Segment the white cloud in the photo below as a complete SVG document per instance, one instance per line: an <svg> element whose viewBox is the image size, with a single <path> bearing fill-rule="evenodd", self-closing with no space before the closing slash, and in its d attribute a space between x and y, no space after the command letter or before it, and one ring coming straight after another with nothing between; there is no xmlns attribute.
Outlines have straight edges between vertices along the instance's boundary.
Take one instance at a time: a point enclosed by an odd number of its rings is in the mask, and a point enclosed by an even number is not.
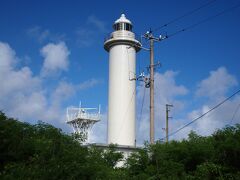
<svg viewBox="0 0 240 180"><path fill-rule="evenodd" d="M52 103L59 104L60 104L60 101L67 99L75 94L76 90L76 88L71 84L64 81L61 81L56 88L52 95Z"/></svg>
<svg viewBox="0 0 240 180"><path fill-rule="evenodd" d="M36 112L41 109L44 105L46 101L42 91L41 83L41 79L38 77L34 77L32 72L28 67L24 67L17 69L14 65L19 59L15 56L15 52L8 44L0 42L0 62L4 62L5 66L1 66L0 71L0 109L1 109L7 112L12 116L21 118L23 116L27 118L33 117L33 112Z"/></svg>
<svg viewBox="0 0 240 180"><path fill-rule="evenodd" d="M206 136L211 134L218 129L220 129L228 125L232 125L240 122L239 116L235 118L233 116L234 112L235 114L236 109L239 105L240 100L240 96L239 95L234 98L213 111L197 121L189 127L195 131L199 134ZM203 114L212 108L211 102L210 102L206 105L204 105L198 109L194 110L188 114L188 120L191 120L196 118Z"/></svg>
<svg viewBox="0 0 240 180"><path fill-rule="evenodd" d="M70 54L70 52L64 42L61 42L56 44L50 43L48 44L41 49L41 54L44 58L44 62L43 67L41 72L42 76L47 76L52 75L58 73L62 71L67 71L69 63L69 61L68 57Z"/></svg>
<svg viewBox="0 0 240 180"><path fill-rule="evenodd" d="M230 89L238 84L238 82L235 77L227 72L226 68L221 67L216 70L210 72L210 75L199 83L196 92L198 99L196 100L201 100L202 97L208 97L208 101L203 104L199 104L199 108L193 109L187 115L185 119L174 119L172 123L172 128L171 132L175 131L184 125L199 117L208 111L215 106L224 99L226 98L226 94L229 93ZM171 139L175 139L179 140L183 138L187 138L187 136L191 130L196 132L201 135L206 136L211 134L215 131L224 127L227 125L231 125L236 123L240 123L239 117L234 118L233 115L235 113L236 109L239 105L240 99L240 95L237 95L216 109L212 111L208 114L185 128L176 134L170 137Z"/></svg>
<svg viewBox="0 0 240 180"><path fill-rule="evenodd" d="M236 86L238 82L234 76L228 73L225 67L221 67L216 70L210 72L210 76L199 82L196 92L198 99L195 99L196 103L198 100L202 103L201 98L204 96L208 97L208 101L203 104L199 104L199 108L195 109L191 109L191 107L186 107L185 103L191 106L191 99L182 100L178 100L178 96L183 96L187 94L188 90L184 86L176 84L176 76L178 73L172 71L168 71L163 74L157 73L155 75L155 140L165 137L165 131L161 130L165 127L165 105L166 103L175 105L173 106L170 116L174 118L169 120L169 133L175 132L178 129L209 110L226 97L232 87ZM240 118L239 120L240 112L236 113L236 117L232 120L233 114L235 113L236 109L239 105L240 99L240 95L238 95L223 105L184 129L169 138L178 140L189 137L187 136L192 129L201 135L209 135L218 129L230 124L233 120L232 124L240 123ZM138 144L142 144L144 140L149 140L149 89L146 90L142 116L140 123L138 118L137 135ZM138 109L137 113L139 117L143 94L143 83L138 87L137 99ZM187 115L178 115L183 113ZM190 110L190 113L186 112Z"/></svg>
<svg viewBox="0 0 240 180"><path fill-rule="evenodd" d="M1 93L0 99L4 99L7 95L14 94L18 91L23 91L25 95L25 93L39 89L39 84L40 86L41 80L37 77L33 77L32 74L31 70L27 67L22 67L21 69L17 70L15 66L16 63L18 59L15 55L15 51L11 49L9 45L5 43L0 42L0 79Z"/></svg>
<svg viewBox="0 0 240 180"><path fill-rule="evenodd" d="M225 67L221 67L214 71L211 71L209 77L203 80L198 84L198 88L196 92L199 98L204 97L208 97L208 101L199 108L194 110L188 114L188 119L194 119L198 117L212 108L226 98L226 94L228 94L232 87L237 86L238 82L236 78L232 75L228 73L227 69ZM207 115L200 119L194 124L191 127L197 132L202 135L209 135L216 130L225 126L231 123L233 114L234 114L236 107L238 107L240 100L240 96L237 95ZM236 119L233 123L240 123L240 118Z"/></svg>
<svg viewBox="0 0 240 180"><path fill-rule="evenodd" d="M182 85L177 85L176 82L175 78L178 74L177 72L171 71L166 71L166 72L162 74L158 73L155 74L155 82L154 80L155 86L155 104L155 139L158 139L163 137L165 132L161 129L165 127L165 105L168 104L173 104L174 106L174 112L177 113L181 111L184 107L184 103L177 99L179 96L183 96L187 94L188 92L187 88ZM144 92L144 85L142 82L137 88L137 105L138 103L137 110L138 119L137 126L137 144L142 144L145 140L149 141L149 89L146 89L145 96L144 105L143 107L141 120L138 118L140 118L142 101Z"/></svg>
<svg viewBox="0 0 240 180"><path fill-rule="evenodd" d="M86 23L81 26L77 28L76 32L77 40L77 44L81 47L88 47L96 43L96 39L103 36L102 34L107 32L107 29L105 25L105 22L99 19L94 15L92 15L87 18Z"/></svg>
<svg viewBox="0 0 240 180"><path fill-rule="evenodd" d="M210 97L208 101L203 104L199 104L199 108L195 109L191 109L191 99L182 100L183 97L188 94L188 90L185 86L176 84L177 72L171 71L167 71L164 73L156 73L155 76L155 140L162 139L165 135L165 131L161 128L165 128L165 104L173 104L174 106L169 115L174 117L169 122L169 133L174 132L192 120L200 116L214 106L220 100L224 98L226 93L229 93L230 88L239 83L238 82L233 75L229 74L225 68L221 67L215 71L211 71L210 76L200 82L210 82L214 79L218 79L224 75L224 81L230 80L231 83L225 82L220 85L216 84L211 88L218 87L220 93L216 93L218 95L215 99ZM209 114L201 119L183 129L169 138L170 139L180 140L187 137L192 129L201 135L209 135L218 129L230 124L240 123L240 111L236 113L236 116L232 119L237 107L239 106L240 99L240 95L237 96ZM137 87L137 124L136 128L137 134L137 144L141 146L145 140L149 141L149 89L145 89L145 98L143 104L142 116L140 118L144 89L144 83L140 83ZM107 126L106 115L105 113L103 120L94 126L90 135L90 142L97 142L106 143L107 139ZM208 91L215 92L204 83L197 86L202 89L205 85ZM200 99L196 99L195 101L201 100L200 96L198 96ZM182 99L178 99L179 96Z"/></svg>
<svg viewBox="0 0 240 180"><path fill-rule="evenodd" d="M38 120L46 120L44 116L45 111L47 108L47 100L45 97L44 93L39 91L37 92L33 92L25 94L24 93L19 91L16 95L13 95L13 98L9 99L9 101L15 101L10 104L11 105L11 109L9 110L10 114L21 119L26 120L34 119L35 121Z"/></svg>
<svg viewBox="0 0 240 180"><path fill-rule="evenodd" d="M238 85L238 83L235 77L227 72L227 69L224 67L220 67L215 71L211 71L209 77L203 80L198 84L198 88L196 92L196 95L199 96L203 96L208 97L212 99L217 97L221 97L225 95L229 89L237 85Z"/></svg>
<svg viewBox="0 0 240 180"><path fill-rule="evenodd" d="M48 39L50 37L50 33L49 30L44 30L39 26L36 26L32 27L27 30L27 34L31 37L35 38L39 43L41 43Z"/></svg>
<svg viewBox="0 0 240 180"><path fill-rule="evenodd" d="M106 144L107 142L107 114L105 113L104 112L101 116L101 121L96 123L93 127L89 134L89 143L102 143Z"/></svg>
<svg viewBox="0 0 240 180"><path fill-rule="evenodd" d="M85 81L80 84L72 84L68 82L60 80L57 86L52 91L43 85L46 79L39 75L34 75L30 68L26 66L18 68L15 65L20 61L15 52L7 43L0 42L0 109L7 113L7 115L29 122L36 122L36 120L43 120L63 129L68 132L71 128L65 124L65 109L64 102L70 98L78 91L84 90L95 86L103 81L100 79L92 79ZM196 92L197 98L201 98L207 94L208 101L203 104L199 104L199 108L187 110L192 112L187 114L186 109L186 101L188 104L191 99L183 101L177 97L184 97L188 92L187 88L182 85L178 85L176 82L177 73L173 71L167 71L164 73L155 73L155 80L155 140L164 137L165 133L162 129L165 125L165 104L168 103L175 105L172 112L174 117L170 122L170 134L191 120L199 116L214 106L221 99L225 98L226 94L229 94L230 89L239 83L233 75L231 75L223 66L214 71L211 71L210 75L199 83ZM171 137L169 139L177 139L186 138L191 129L202 135L209 135L218 128L221 128L232 121L233 115L240 102L240 95L238 95L205 117ZM58 44L49 44L43 48L45 60L42 71L46 67L52 67L51 71L58 71L67 70L68 60L69 51L63 42ZM142 144L144 140L149 140L149 89L146 89L144 103L141 120L139 118L144 90L144 85L142 82L137 88L137 114L138 118L137 125L137 143ZM107 116L105 112L102 121L94 125L90 138L90 142L106 142L107 130ZM58 61L54 61L45 65L45 61L50 61L49 59L56 58L60 58L50 53L62 51L66 52L61 55L67 62L60 66L54 64ZM240 111L233 120L233 123L240 123ZM178 118L177 115L186 112L186 116Z"/></svg>
<svg viewBox="0 0 240 180"><path fill-rule="evenodd" d="M0 67L1 72L4 71L10 71L12 67L16 64L16 60L15 53L9 46L7 43L4 43L0 42Z"/></svg>
<svg viewBox="0 0 240 180"><path fill-rule="evenodd" d="M36 40L37 42L42 43L43 43L50 40L50 41L57 42L66 40L65 34L55 34L51 32L50 31L50 30L42 28L43 27L38 26L34 26L30 28L26 30L26 32L28 36Z"/></svg>
<svg viewBox="0 0 240 180"><path fill-rule="evenodd" d="M95 26L99 31L103 32L107 32L107 28L106 27L105 22L99 19L94 15L92 15L88 17L87 22L89 24L91 24Z"/></svg>
<svg viewBox="0 0 240 180"><path fill-rule="evenodd" d="M182 101L182 97L188 94L188 90L185 86L176 84L177 72L171 71L167 71L164 73L156 73L155 76L155 140L165 137L165 131L161 129L165 127L165 104L173 104L174 106L169 114L175 118L169 120L169 132L170 134L197 117L198 117L207 111L215 105L217 100L224 98L225 93L228 93L230 87L238 83L236 79L228 78L234 83L223 83L224 88L219 85L215 85L220 89L226 89L218 94L223 96L214 100L211 98L204 104L199 104L199 109L194 109L189 113L186 112L192 109L185 105L191 105L191 99ZM192 129L201 135L209 135L214 132L218 128L222 128L231 122L233 114L238 106L240 101L240 96L237 96L222 106L203 118L180 131L169 138L170 139L180 140L187 137ZM149 89L145 89L145 98L143 103L143 107L141 119L140 118L140 114L144 91L144 83L140 83L137 87L137 124L136 128L137 134L137 144L141 146L145 140L149 141ZM106 143L107 139L107 116L105 112L101 122L94 125L90 135L90 142ZM218 75L220 76L233 77L225 68L220 68L217 70L212 72L209 77L200 82L206 82L211 81L212 77L219 79ZM240 119L233 118L233 123L239 123ZM240 112L236 114L240 117ZM218 72L217 76L215 72Z"/></svg>
<svg viewBox="0 0 240 180"><path fill-rule="evenodd" d="M95 86L99 84L102 84L103 82L103 80L101 79L97 79L93 78L91 79L90 79L86 81L85 81L78 85L78 89L81 90L87 89Z"/></svg>
<svg viewBox="0 0 240 180"><path fill-rule="evenodd" d="M15 55L15 51L6 43L0 42L0 106L0 110L3 110L7 115L24 121L36 123L37 120L41 120L52 124L59 128L61 128L68 132L70 131L70 127L65 123L65 109L64 102L70 98L78 91L84 89L90 88L98 84L96 80L92 79L85 82L78 84L72 84L65 81L60 81L54 90L49 89L48 85L44 86L47 83L44 83L46 79L38 75L34 76L30 68L26 66L17 69L15 65L18 61L22 61ZM56 57L49 55L53 58ZM58 53L59 48L56 52Z"/></svg>

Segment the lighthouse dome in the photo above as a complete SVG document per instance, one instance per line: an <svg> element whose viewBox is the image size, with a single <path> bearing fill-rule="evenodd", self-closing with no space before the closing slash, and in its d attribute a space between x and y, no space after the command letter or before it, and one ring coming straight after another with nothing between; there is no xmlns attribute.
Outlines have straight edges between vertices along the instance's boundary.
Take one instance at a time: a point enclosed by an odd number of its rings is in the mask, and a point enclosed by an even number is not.
<svg viewBox="0 0 240 180"><path fill-rule="evenodd" d="M127 23L132 24L131 21L126 18L125 14L121 14L121 17L120 18L116 20L114 24L124 22L122 23Z"/></svg>
<svg viewBox="0 0 240 180"><path fill-rule="evenodd" d="M131 21L126 18L125 14L121 14L121 17L115 21L113 27L115 31L121 30L132 31L132 25Z"/></svg>

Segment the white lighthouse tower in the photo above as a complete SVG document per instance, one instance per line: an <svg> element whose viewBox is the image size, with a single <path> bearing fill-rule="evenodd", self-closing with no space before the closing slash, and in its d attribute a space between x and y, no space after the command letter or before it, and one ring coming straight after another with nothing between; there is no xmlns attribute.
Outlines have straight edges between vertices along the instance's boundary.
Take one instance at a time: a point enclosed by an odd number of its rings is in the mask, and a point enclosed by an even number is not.
<svg viewBox="0 0 240 180"><path fill-rule="evenodd" d="M123 13L120 18L116 20L113 26L114 31L105 41L104 45L104 49L109 52L109 84L108 107L108 144L112 143L120 145L131 146L135 146L135 107L136 85L136 52L140 51L141 43L135 39L135 35L132 31L132 25L131 21L126 18Z"/></svg>

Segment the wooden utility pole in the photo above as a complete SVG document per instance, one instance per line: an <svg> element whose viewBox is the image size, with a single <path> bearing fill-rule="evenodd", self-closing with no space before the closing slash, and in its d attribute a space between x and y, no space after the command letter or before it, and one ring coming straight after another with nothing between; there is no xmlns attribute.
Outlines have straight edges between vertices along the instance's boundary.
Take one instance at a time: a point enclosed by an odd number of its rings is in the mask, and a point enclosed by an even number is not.
<svg viewBox="0 0 240 180"><path fill-rule="evenodd" d="M170 106L171 107L172 107L174 106L170 104L166 104L166 141L168 144L168 131L169 129L168 124L169 118L173 118L171 117L169 117Z"/></svg>
<svg viewBox="0 0 240 180"><path fill-rule="evenodd" d="M154 40L152 37L150 40L150 143L153 144L154 142L154 48L153 50L154 44Z"/></svg>
<svg viewBox="0 0 240 180"><path fill-rule="evenodd" d="M144 34L143 38L149 40L150 44L150 50L149 48L150 54L150 67L149 65L150 72L150 76L149 81L145 82L145 87L149 88L150 86L150 143L153 144L154 142L154 70L155 66L161 65L159 64L161 63L155 64L154 63L154 42L156 41L160 41L166 38L166 37L161 36L157 37L154 37L151 30ZM145 47L144 49L146 49Z"/></svg>

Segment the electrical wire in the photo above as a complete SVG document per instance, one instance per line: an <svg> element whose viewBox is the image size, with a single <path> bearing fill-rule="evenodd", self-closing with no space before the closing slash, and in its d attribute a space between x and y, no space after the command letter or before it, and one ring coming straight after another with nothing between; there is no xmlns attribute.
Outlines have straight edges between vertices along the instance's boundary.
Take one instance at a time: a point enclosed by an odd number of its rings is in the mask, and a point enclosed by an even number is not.
<svg viewBox="0 0 240 180"><path fill-rule="evenodd" d="M122 121L121 126L119 129L119 132L117 136L117 139L119 139L122 131L123 126L125 123L127 119L126 117L127 117L129 110L129 108L132 102L133 102L134 96L136 93L136 89L134 89L132 94L131 97L131 98L126 108L126 110L123 116L122 115L123 119L123 123Z"/></svg>
<svg viewBox="0 0 240 180"><path fill-rule="evenodd" d="M176 22L179 21L179 20L191 15L200 10L215 2L217 0L212 0L208 2L195 9L192 10L174 19L173 19L167 23L154 29L152 32L154 32L159 30L165 27L167 27L167 26Z"/></svg>
<svg viewBox="0 0 240 180"><path fill-rule="evenodd" d="M198 22L186 27L171 34L166 37L166 39L167 39L180 33L196 27L197 26L201 24L206 23L206 22L215 18L228 12L233 10L234 9L238 8L240 5L240 3L236 5L222 11L212 16L206 18Z"/></svg>
<svg viewBox="0 0 240 180"><path fill-rule="evenodd" d="M135 32L135 37L137 40L132 46L138 47L138 48L146 50L150 50L149 49L144 47L146 44L146 40L144 43L142 40L142 36L136 33ZM139 44L140 41L140 46ZM131 47L130 45L129 47Z"/></svg>
<svg viewBox="0 0 240 180"><path fill-rule="evenodd" d="M226 102L239 93L240 93L240 90L237 91L227 98L222 101L212 108L206 112L204 113L200 116L191 121L175 131L171 133L167 136L163 138L159 139L162 140L163 140L167 138L168 137L172 136L176 134L180 131L192 124L206 115L219 107Z"/></svg>
<svg viewBox="0 0 240 180"><path fill-rule="evenodd" d="M143 109L144 102L145 98L145 93L146 89L143 85L144 91L144 92L142 100L141 108L140 115L139 122L141 122Z"/></svg>
<svg viewBox="0 0 240 180"><path fill-rule="evenodd" d="M129 80L132 81L136 79L136 72L130 70L130 66L129 53L130 53L129 50L131 48L127 47L126 48L127 54L128 64L128 68ZM133 77L130 76L133 75Z"/></svg>

